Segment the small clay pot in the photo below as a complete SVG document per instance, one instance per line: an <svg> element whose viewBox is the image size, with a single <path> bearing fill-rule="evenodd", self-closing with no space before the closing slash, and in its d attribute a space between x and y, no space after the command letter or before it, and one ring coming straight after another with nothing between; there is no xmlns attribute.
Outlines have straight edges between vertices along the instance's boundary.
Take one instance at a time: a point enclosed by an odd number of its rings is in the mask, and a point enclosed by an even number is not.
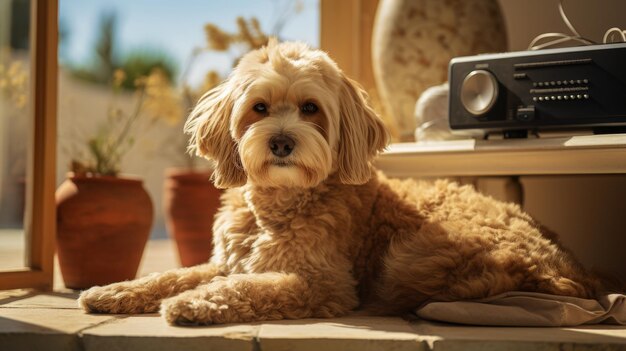
<svg viewBox="0 0 626 351"><path fill-rule="evenodd" d="M175 240L182 266L187 267L207 262L211 256L213 243L212 239L212 228L215 215L220 206L221 191L213 186L210 180L212 171L192 171L184 169L167 169L164 185L163 205L167 228L170 236Z"/></svg>
<svg viewBox="0 0 626 351"><path fill-rule="evenodd" d="M95 285L103 285L135 278L150 231L153 219L153 208L151 199L139 179L104 176L75 176L71 173L56 191L57 217L57 243L58 255L61 271L66 287L73 289L85 289Z"/></svg>

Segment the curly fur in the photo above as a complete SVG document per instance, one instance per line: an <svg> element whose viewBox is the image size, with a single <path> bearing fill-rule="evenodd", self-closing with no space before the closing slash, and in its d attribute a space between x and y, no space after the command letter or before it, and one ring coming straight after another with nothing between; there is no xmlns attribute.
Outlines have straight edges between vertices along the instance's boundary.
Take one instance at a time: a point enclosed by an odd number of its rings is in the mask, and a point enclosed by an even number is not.
<svg viewBox="0 0 626 351"><path fill-rule="evenodd" d="M382 314L403 313L426 302L482 298L514 289L588 298L602 290L599 281L588 273L517 205L499 202L476 192L473 188L446 181L428 183L388 178L372 169L370 161L389 139L380 120L366 102L366 95L355 83L347 78L325 54L300 44L271 42L268 46L245 56L228 80L202 98L186 125L194 151L217 162L213 182L227 188L214 224L214 251L210 263L83 291L78 302L88 312L127 313L160 312L169 323L200 324L244 322L293 318L340 316L360 306ZM295 139L295 150L286 160L277 160L267 148L269 138L285 132ZM305 116L298 109L305 100L319 104L320 112ZM269 107L266 115L251 113L251 107L260 100Z"/></svg>

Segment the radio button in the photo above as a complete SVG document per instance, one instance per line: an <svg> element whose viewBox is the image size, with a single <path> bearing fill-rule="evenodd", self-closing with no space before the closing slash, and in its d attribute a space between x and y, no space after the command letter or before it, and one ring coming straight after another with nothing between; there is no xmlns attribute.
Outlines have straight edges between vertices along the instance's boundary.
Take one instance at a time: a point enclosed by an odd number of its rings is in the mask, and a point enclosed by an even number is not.
<svg viewBox="0 0 626 351"><path fill-rule="evenodd" d="M516 112L516 119L523 122L530 121L534 119L535 117L535 107L532 105L525 107L519 107Z"/></svg>
<svg viewBox="0 0 626 351"><path fill-rule="evenodd" d="M492 108L496 101L498 96L498 83L493 74L485 70L473 70L465 78L461 86L461 103L466 110L473 115L477 116L482 115L489 111Z"/></svg>

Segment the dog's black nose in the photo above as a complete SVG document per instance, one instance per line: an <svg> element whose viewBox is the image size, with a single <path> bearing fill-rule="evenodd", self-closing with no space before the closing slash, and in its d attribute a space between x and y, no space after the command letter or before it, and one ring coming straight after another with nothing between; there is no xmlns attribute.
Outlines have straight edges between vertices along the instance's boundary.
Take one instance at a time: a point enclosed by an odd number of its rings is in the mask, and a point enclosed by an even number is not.
<svg viewBox="0 0 626 351"><path fill-rule="evenodd" d="M293 150L295 145L295 141L291 138L285 135L281 135L276 136L272 137L269 142L269 146L273 154L279 157L285 157L289 155Z"/></svg>

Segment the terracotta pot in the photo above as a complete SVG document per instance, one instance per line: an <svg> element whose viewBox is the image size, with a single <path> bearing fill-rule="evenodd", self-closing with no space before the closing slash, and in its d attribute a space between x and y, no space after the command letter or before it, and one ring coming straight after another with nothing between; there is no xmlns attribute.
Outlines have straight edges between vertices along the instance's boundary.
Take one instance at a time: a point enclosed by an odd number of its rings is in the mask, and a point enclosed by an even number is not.
<svg viewBox="0 0 626 351"><path fill-rule="evenodd" d="M57 242L58 256L62 274L66 287L74 289L83 289L96 285L102 285L135 278L146 242L149 236L153 218L152 201L143 186L141 180L106 176L87 177L70 175L66 181L56 190L57 216Z"/></svg>
<svg viewBox="0 0 626 351"><path fill-rule="evenodd" d="M168 169L166 173L163 198L163 204L167 228L170 236L174 238L177 245L180 261L183 266L187 267L207 262L210 258L212 250L212 227L215 214L220 206L220 199L221 191L215 188L210 181L211 171L192 171L181 169Z"/></svg>

